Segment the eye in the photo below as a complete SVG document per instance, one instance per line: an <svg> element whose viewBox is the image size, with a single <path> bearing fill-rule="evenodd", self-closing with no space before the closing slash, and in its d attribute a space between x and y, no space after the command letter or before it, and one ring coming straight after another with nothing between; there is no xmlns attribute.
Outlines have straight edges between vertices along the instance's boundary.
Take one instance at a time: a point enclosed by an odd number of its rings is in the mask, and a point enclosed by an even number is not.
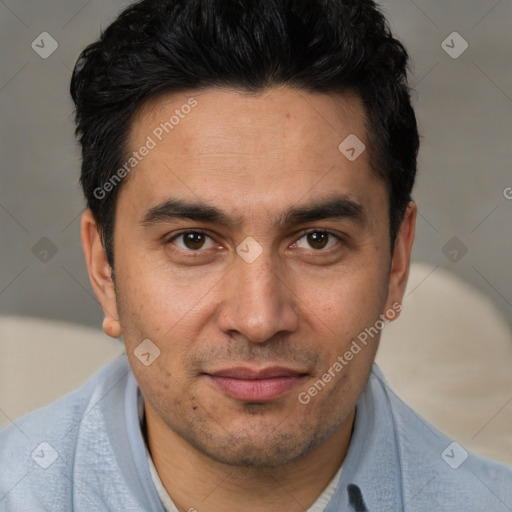
<svg viewBox="0 0 512 512"><path fill-rule="evenodd" d="M208 249L214 246L214 242L211 237L202 232L198 231L189 231L187 232L183 232L175 236L169 240L169 242L186 251L192 251L197 252L202 249Z"/></svg>
<svg viewBox="0 0 512 512"><path fill-rule="evenodd" d="M317 250L328 249L336 245L340 238L331 233L324 231L317 230L304 234L294 245L297 247ZM309 247L305 246L306 243Z"/></svg>

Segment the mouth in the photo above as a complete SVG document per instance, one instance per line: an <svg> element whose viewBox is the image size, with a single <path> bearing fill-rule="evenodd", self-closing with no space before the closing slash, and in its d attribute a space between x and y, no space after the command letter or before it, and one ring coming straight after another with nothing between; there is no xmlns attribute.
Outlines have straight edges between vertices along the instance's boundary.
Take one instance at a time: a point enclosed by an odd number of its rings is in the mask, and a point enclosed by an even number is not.
<svg viewBox="0 0 512 512"><path fill-rule="evenodd" d="M215 386L228 396L240 401L253 403L266 402L279 398L297 386L305 379L308 374L297 370L283 367L269 367L256 369L247 367L238 366L220 370L210 373L205 374Z"/></svg>

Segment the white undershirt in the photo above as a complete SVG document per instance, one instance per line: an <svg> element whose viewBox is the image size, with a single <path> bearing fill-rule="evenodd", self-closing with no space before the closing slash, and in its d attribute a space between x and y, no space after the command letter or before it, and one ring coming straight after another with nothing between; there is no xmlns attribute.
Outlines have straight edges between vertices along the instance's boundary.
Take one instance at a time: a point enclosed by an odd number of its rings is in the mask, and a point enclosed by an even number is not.
<svg viewBox="0 0 512 512"><path fill-rule="evenodd" d="M179 512L163 485L153 462L147 446L145 445L147 459L151 476L161 502L167 512ZM323 512L335 491L342 469L341 465L336 474L321 494L313 504L306 512ZM139 417L142 423L144 415L144 410L142 397L139 390Z"/></svg>

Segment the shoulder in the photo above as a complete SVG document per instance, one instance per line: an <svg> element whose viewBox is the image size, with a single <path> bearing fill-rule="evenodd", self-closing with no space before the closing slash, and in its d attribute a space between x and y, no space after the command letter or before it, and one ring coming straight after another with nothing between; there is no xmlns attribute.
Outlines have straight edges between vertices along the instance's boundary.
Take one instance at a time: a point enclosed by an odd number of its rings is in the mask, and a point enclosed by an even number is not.
<svg viewBox="0 0 512 512"><path fill-rule="evenodd" d="M379 369L375 366L371 376L372 386L381 390L381 399L387 401L393 420L404 495L404 503L415 503L414 510L462 510L471 511L508 509L512 507L512 468L469 452L458 442L447 437L408 406L390 389Z"/></svg>
<svg viewBox="0 0 512 512"><path fill-rule="evenodd" d="M73 475L78 442L94 436L94 428L99 443L108 410L115 406L114 402L119 403L123 386L130 371L126 356L123 355L102 368L90 378L78 389L62 397L52 404L30 413L12 423L0 432L0 510L10 510L9 503L15 504L24 503L26 510L37 509L37 503L51 503L55 510L64 510L70 499L69 483Z"/></svg>

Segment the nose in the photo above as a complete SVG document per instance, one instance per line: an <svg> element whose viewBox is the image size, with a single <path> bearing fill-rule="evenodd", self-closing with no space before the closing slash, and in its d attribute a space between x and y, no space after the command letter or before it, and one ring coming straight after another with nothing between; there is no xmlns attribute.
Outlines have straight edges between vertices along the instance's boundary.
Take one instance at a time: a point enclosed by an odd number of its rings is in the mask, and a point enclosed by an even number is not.
<svg viewBox="0 0 512 512"><path fill-rule="evenodd" d="M298 326L297 299L293 292L292 284L287 282L283 272L279 272L280 264L274 261L269 251L264 251L258 258L250 263L238 256L231 272L227 275L227 279L223 284L223 297L217 319L219 327L223 332L230 334L240 334L253 343L264 343L276 335L295 331Z"/></svg>

